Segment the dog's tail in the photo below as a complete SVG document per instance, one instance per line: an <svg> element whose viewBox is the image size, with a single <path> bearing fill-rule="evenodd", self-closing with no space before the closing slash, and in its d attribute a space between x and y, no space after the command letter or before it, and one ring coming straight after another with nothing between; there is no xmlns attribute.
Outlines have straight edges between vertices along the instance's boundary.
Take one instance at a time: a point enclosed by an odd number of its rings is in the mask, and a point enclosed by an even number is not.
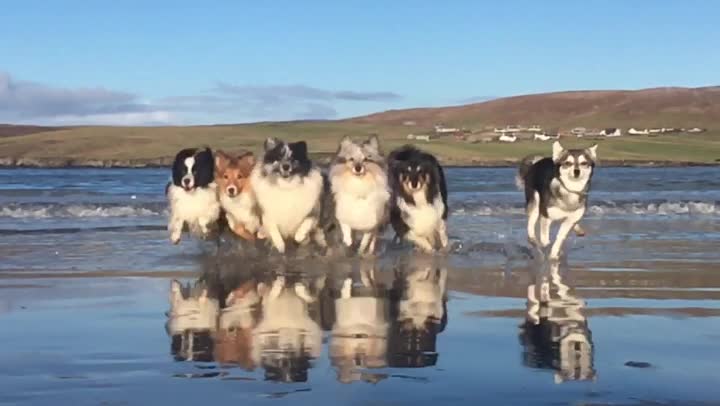
<svg viewBox="0 0 720 406"><path fill-rule="evenodd" d="M525 191L525 184L527 175L530 169L536 162L540 161L544 157L535 155L531 155L526 157L521 160L518 167L518 171L515 178L515 183L517 187L520 191Z"/></svg>

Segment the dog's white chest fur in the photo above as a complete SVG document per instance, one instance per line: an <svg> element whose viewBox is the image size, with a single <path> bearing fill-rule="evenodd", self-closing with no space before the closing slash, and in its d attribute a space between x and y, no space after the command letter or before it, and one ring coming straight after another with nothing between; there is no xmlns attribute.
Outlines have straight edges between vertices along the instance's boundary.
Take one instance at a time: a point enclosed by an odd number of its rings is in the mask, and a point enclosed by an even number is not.
<svg viewBox="0 0 720 406"><path fill-rule="evenodd" d="M220 199L221 206L225 211L229 221L232 224L239 223L243 225L249 230L254 231L258 229L260 224L259 218L255 209L256 203L253 194L245 192L233 198L221 192Z"/></svg>
<svg viewBox="0 0 720 406"><path fill-rule="evenodd" d="M437 231L439 222L442 220L442 216L445 208L440 194L430 204L427 200L424 191L413 193L414 205L410 205L402 198L398 196L398 207L402 210L403 218L410 228L416 235L423 236L428 236L432 235Z"/></svg>
<svg viewBox="0 0 720 406"><path fill-rule="evenodd" d="M319 170L314 169L305 177L294 176L288 179L279 178L274 182L263 176L259 167L252 172L251 180L264 221L276 225L281 234L285 238L293 236L301 224L319 204L323 186L323 179Z"/></svg>
<svg viewBox="0 0 720 406"><path fill-rule="evenodd" d="M384 220L387 204L390 197L390 193L384 180L367 180L354 176L333 179L332 187L336 205L336 216L339 222L348 225L352 230L369 231L376 229Z"/></svg>
<svg viewBox="0 0 720 406"><path fill-rule="evenodd" d="M220 207L217 197L217 187L215 183L211 183L208 187L202 188L198 188L188 191L175 185L171 185L168 191L168 197L173 218L182 220L192 227L196 226L202 218L211 221L215 221L219 217Z"/></svg>
<svg viewBox="0 0 720 406"><path fill-rule="evenodd" d="M558 198L554 200L553 205L547 207L548 215L551 220L558 220L566 218L571 215L576 214L580 211L584 211L585 207L580 194L569 192L557 179L553 179L550 186L552 190L554 190Z"/></svg>

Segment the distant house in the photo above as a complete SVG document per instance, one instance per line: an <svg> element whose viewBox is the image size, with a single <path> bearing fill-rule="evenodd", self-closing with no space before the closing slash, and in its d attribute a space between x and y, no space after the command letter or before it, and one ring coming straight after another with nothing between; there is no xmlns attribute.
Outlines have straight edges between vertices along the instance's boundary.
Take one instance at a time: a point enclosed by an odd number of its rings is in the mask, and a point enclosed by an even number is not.
<svg viewBox="0 0 720 406"><path fill-rule="evenodd" d="M513 125L509 125L504 128L494 128L493 132L502 134L513 133L521 131L521 127Z"/></svg>
<svg viewBox="0 0 720 406"><path fill-rule="evenodd" d="M416 122L412 120L407 120L409 121L404 121L402 124L405 126L415 126L416 124Z"/></svg>
<svg viewBox="0 0 720 406"><path fill-rule="evenodd" d="M706 131L707 130L703 128L693 127L695 128L691 128L687 130L686 131L686 132L691 133L701 133Z"/></svg>
<svg viewBox="0 0 720 406"><path fill-rule="evenodd" d="M413 140L415 139L415 135L413 134L408 134L406 137L407 140Z"/></svg>
<svg viewBox="0 0 720 406"><path fill-rule="evenodd" d="M648 135L649 133L650 132L646 129L637 129L633 127L628 130L627 133L631 135Z"/></svg>
<svg viewBox="0 0 720 406"><path fill-rule="evenodd" d="M537 133L542 132L542 128L538 125L533 125L529 127L528 127L527 131L530 132L535 132Z"/></svg>
<svg viewBox="0 0 720 406"><path fill-rule="evenodd" d="M439 124L434 126L435 132L437 134L444 134L455 133L461 131L459 128L446 127L442 124Z"/></svg>
<svg viewBox="0 0 720 406"><path fill-rule="evenodd" d="M422 141L429 142L431 138L430 137L429 135L415 135L414 138L417 141Z"/></svg>
<svg viewBox="0 0 720 406"><path fill-rule="evenodd" d="M544 133L535 133L534 136L533 140L536 141L547 141L552 139L554 138Z"/></svg>
<svg viewBox="0 0 720 406"><path fill-rule="evenodd" d="M606 128L606 129L601 130L599 135L607 137L617 137L622 136L622 131L618 128Z"/></svg>
<svg viewBox="0 0 720 406"><path fill-rule="evenodd" d="M571 130L571 133L579 137L582 137L587 132L587 128L583 127L576 127Z"/></svg>
<svg viewBox="0 0 720 406"><path fill-rule="evenodd" d="M662 129L663 128L652 128L648 130L647 130L649 134L659 134L663 132Z"/></svg>
<svg viewBox="0 0 720 406"><path fill-rule="evenodd" d="M497 139L501 142L508 142L512 143L517 141L517 136L516 136L512 134L508 135L509 134L503 134Z"/></svg>
<svg viewBox="0 0 720 406"><path fill-rule="evenodd" d="M668 128L664 128L666 127L662 128L662 133L676 133L680 132L680 129L676 128L671 128L673 127Z"/></svg>

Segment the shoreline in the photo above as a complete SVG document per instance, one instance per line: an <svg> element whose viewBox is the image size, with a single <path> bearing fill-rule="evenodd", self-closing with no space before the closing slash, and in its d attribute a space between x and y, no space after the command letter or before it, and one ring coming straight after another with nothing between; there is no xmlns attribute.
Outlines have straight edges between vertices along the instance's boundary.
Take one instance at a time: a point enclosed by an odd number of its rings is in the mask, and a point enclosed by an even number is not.
<svg viewBox="0 0 720 406"><path fill-rule="evenodd" d="M21 168L54 169L94 169L107 168L130 169L153 168L166 168L171 166L173 162L173 157L150 159L87 159L65 158L25 158L1 157L0 162L0 168L6 169ZM601 159L599 165L603 167L639 167L662 168L670 167L674 168L681 167L712 167L720 165L720 161L710 162L671 161L655 160L623 160ZM520 160L482 161L457 161L440 159L443 166L449 168L509 168L516 167ZM321 165L329 165L329 159L319 159Z"/></svg>

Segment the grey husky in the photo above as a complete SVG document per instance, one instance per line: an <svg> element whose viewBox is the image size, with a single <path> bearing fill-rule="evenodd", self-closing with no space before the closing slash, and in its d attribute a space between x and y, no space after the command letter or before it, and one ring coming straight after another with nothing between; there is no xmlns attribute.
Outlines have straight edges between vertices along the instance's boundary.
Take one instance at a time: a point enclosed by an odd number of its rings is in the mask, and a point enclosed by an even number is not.
<svg viewBox="0 0 720 406"><path fill-rule="evenodd" d="M574 229L577 234L584 234L578 223L585 213L588 195L597 158L597 145L583 149L565 149L557 140L553 145L551 158L527 158L521 162L516 180L518 187L525 192L528 219L527 228L528 238L531 243L544 249L550 245L550 228L553 221L561 221L555 241L550 251L550 260L559 259L562 246L569 232ZM537 222L541 223L539 241L536 235Z"/></svg>

